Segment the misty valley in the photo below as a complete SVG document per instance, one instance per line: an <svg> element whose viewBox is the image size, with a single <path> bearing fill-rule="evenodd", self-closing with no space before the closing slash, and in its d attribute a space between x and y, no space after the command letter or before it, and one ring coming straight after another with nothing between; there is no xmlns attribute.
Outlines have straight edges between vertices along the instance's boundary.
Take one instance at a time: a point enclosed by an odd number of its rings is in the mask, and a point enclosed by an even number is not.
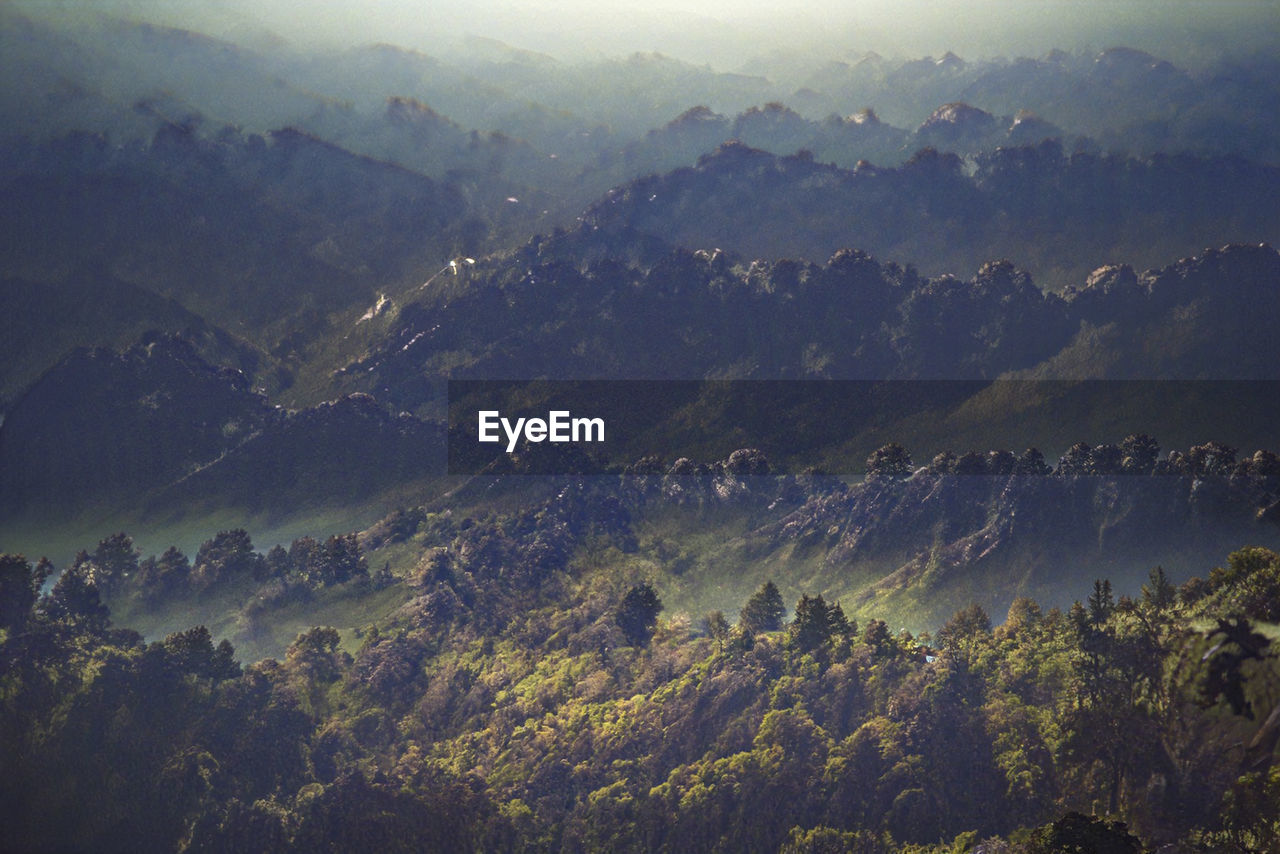
<svg viewBox="0 0 1280 854"><path fill-rule="evenodd" d="M1209 11L1126 0L1084 22L1062 3L1056 44L1024 8L976 42L974 14L942 4L899 34L846 10L818 30L771 28L771 11L688 0L662 14L604 4L598 22L569 2L520 35L521 9L493 0L494 26L383 1L356 22L337 1L289 15L279 6L104 2L100 7L3 1L0 5L0 821L2 851L685 851L892 854L1280 852L1280 27L1276 10L1233 1ZM932 55L911 39L958 39Z"/></svg>

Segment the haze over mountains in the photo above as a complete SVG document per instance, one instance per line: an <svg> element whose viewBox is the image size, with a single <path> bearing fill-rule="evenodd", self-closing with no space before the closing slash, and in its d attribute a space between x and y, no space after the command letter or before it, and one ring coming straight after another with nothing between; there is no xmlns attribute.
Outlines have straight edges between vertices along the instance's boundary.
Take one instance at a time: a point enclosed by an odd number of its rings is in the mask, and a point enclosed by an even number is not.
<svg viewBox="0 0 1280 854"><path fill-rule="evenodd" d="M470 37L433 54L388 43L311 46L241 30L237 38L108 14L59 20L10 4L3 14L5 86L3 300L12 324L0 381L6 415L0 438L5 513L25 526L107 517L195 522L204 513L304 521L324 508L364 519L440 475L443 385L450 377L1270 379L1280 264L1268 244L1280 230L1276 59L1268 52L1207 53L1187 68L1136 47L1045 51L1033 58L900 57L833 51L829 59L765 52L731 72L651 53L572 60ZM1024 442L1115 441L1083 414ZM922 425L903 425L896 440L934 442ZM1267 446L1265 428L1246 439Z"/></svg>
<svg viewBox="0 0 1280 854"><path fill-rule="evenodd" d="M192 359L243 371L242 384L278 404L304 409L357 392L387 413L438 419L443 382L451 376L994 378L1012 371L1035 376L1267 378L1266 322L1275 315L1273 250L1214 247L1275 241L1278 223L1274 56L1266 52L1219 53L1191 68L1131 47L1046 52L1034 59L904 58L762 54L732 73L655 54L571 61L478 38L434 55L385 43L318 48L220 28L218 36L109 13L67 18L13 3L0 9L7 80L3 101L3 300L14 327L0 371L0 399L10 414L0 446L10 514L49 504L95 452L60 454L68 473L41 480L26 428L47 445L57 435L23 414L84 386L82 346L130 347L147 330L180 334ZM143 470L84 480L151 493L226 457L255 427L205 446L192 438L178 467L137 456ZM102 495L81 487L63 515L90 512ZM122 422L100 437L109 446L150 431ZM123 370L120 400L156 399ZM225 425L244 421L235 406L211 418ZM206 506L241 506L239 499L206 497ZM449 259L481 259L454 270Z"/></svg>
<svg viewBox="0 0 1280 854"><path fill-rule="evenodd" d="M1280 630L1280 177L1280 15L1270 2L859 3L818 11L694 0L666 4L413 4L104 1L90 6L0 0L0 723L0 848L19 850L742 850L887 854L1271 851L1280 835L1275 639ZM605 448L533 441L473 456L472 380L501 380L517 413L547 414L564 380L587 380L611 423Z"/></svg>

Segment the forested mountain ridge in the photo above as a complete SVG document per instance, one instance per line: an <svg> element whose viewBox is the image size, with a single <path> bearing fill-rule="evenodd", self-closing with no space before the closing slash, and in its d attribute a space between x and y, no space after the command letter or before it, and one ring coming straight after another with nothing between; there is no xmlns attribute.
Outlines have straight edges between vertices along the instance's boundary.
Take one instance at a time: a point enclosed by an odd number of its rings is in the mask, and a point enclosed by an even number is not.
<svg viewBox="0 0 1280 854"><path fill-rule="evenodd" d="M254 373L256 383L277 392L292 385L311 348L336 336L332 316L360 310L376 300L378 291L420 282L423 268L460 251L478 253L491 240L483 205L465 185L438 182L393 164L358 155L296 130L281 130L262 137L229 129L213 140L189 127L169 124L145 144L121 145L97 134L79 133L40 145L17 143L7 153L3 184L9 203L0 215L0 269L13 283L4 296L23 335L47 327L56 313L58 330L41 338L44 344L0 365L0 391L9 399L76 345L121 344L121 328L159 328L201 341L206 354ZM62 303L79 299L108 302L101 314L89 318Z"/></svg>
<svg viewBox="0 0 1280 854"><path fill-rule="evenodd" d="M23 846L74 847L127 837L132 851L235 847L338 850L373 839L388 850L541 847L673 851L695 840L749 850L953 851L977 844L1033 854L1108 844L1133 853L1161 844L1245 851L1234 840L1266 840L1273 779L1269 645L1280 559L1264 548L1241 549L1207 577L1176 587L1157 568L1138 597L1117 597L1103 580L1067 612L1017 598L999 629L977 605L958 611L935 635L897 631L880 619L854 620L823 595L802 595L790 610L771 582L744 600L736 628L716 611L694 625L687 614L668 614L631 552L625 518L570 484L534 515L459 519L432 513L384 528L383 543L410 536L425 549L411 580L418 594L358 639L323 627L300 633L283 658L241 667L231 645L198 628L147 644L135 632L111 627L98 590L152 579L160 567L190 566L193 586L272 576L299 590L308 567L338 566L353 540L302 543L245 561L247 538L228 531L204 545L194 567L180 554L139 562L127 538L113 538L79 559L47 597L36 595L49 567L5 556L4 660L5 840ZM88 764L80 743L97 732ZM1128 824L1080 815L1121 815ZM107 571L133 565L136 578ZM97 785L107 774L127 785Z"/></svg>
<svg viewBox="0 0 1280 854"><path fill-rule="evenodd" d="M692 249L726 249L747 258L823 260L849 246L936 275L965 276L993 258L1009 257L1049 290L1076 284L1102 262L1149 267L1223 243L1275 241L1274 156L1261 148L1275 90L1264 53L1189 71L1134 49L1052 54L1036 60L844 59L732 75L649 54L579 66L485 41L436 56L381 43L321 57L261 34L243 44L186 30L104 16L67 27L14 6L3 9L6 64L30 86L7 92L0 173L7 198L0 274L55 296L17 306L27 328L94 279L142 291L125 295L150 324L62 324L43 361L32 348L0 367L0 401L6 403L74 345L126 344L127 330L218 328L239 339L236 363L272 392L284 392L294 405L312 405L332 396L317 373L334 370L347 313L402 293L450 259L517 247L531 233L587 221L614 235L618 255L634 233ZM1122 145L1144 120L1160 146ZM150 304L146 291L170 300L195 319ZM611 98L610 92L660 91L663 99ZM234 348L219 344L205 354L224 361ZM1150 103L1151 117L1114 112ZM1233 92L1231 115L1223 115L1222 91ZM821 107L832 91L850 101ZM731 139L773 154L752 155Z"/></svg>
<svg viewBox="0 0 1280 854"><path fill-rule="evenodd" d="M858 252L839 252L824 266L791 261L743 263L721 253L674 251L640 240L637 261L622 264L606 255L579 268L570 258L590 258L599 234L586 226L443 276L402 305L390 300L346 346L363 341L369 348L332 375L327 397L348 402L288 417L250 389L248 375L206 363L188 343L161 335L119 356L102 350L77 352L48 373L12 406L0 430L0 477L6 485L6 517L41 507L67 518L109 499L149 497L139 507L268 508L276 498L292 506L355 496L372 501L443 473L444 429L399 412L439 420L448 378L679 378L919 380L1225 380L1242 382L1185 388L1202 406L1181 405L1178 418L1160 425L1150 415L1168 408L1173 385L1130 383L1112 394L1098 387L1019 399L995 390L950 402L950 421L912 423L904 411L893 424L852 422L825 448L802 445L812 464L819 464L843 442L896 441L935 451L951 442L1005 441L1060 450L1078 439L1114 441L1126 432L1159 432L1181 444L1217 439L1264 448L1275 447L1262 405L1276 356L1267 345L1280 308L1280 254L1268 247L1230 246L1140 274L1127 267L1105 267L1063 295L1043 293L1008 262L987 264L968 283L951 277L929 278ZM758 443L781 457L794 442L784 436L760 436ZM1092 411L1108 406L1111 433L1098 436ZM733 428L725 413L707 412L706 429ZM95 428L86 436L82 419L92 409ZM1222 406L1238 410L1222 429ZM169 444L157 446L148 438L158 431Z"/></svg>
<svg viewBox="0 0 1280 854"><path fill-rule="evenodd" d="M990 379L1019 370L1041 379L1266 379L1272 376L1268 328L1280 314L1280 255L1271 246L1227 246L1139 274L1126 265L1100 267L1079 285L1059 294L1041 292L1028 275L1006 260L984 263L968 281L951 275L925 279L914 268L880 262L863 252L839 250L821 265L794 260L752 260L718 251L674 249L628 228L611 234L586 222L579 230L534 240L515 252L484 261L457 278L449 276L389 317L385 338L343 369L341 386L357 390L371 373L386 397L404 409L421 405L430 396L429 381L453 377L673 378Z"/></svg>
<svg viewBox="0 0 1280 854"><path fill-rule="evenodd" d="M730 142L699 159L697 166L637 180L617 189L585 212L584 222L607 232L633 229L681 246L722 249L751 257L823 260L844 246L863 249L883 259L914 264L928 275L962 274L993 258L1009 257L1033 273L1040 286L1058 290L1082 278L1098 262L1122 260L1140 268L1224 242L1275 241L1278 226L1272 188L1280 181L1278 170L1237 159L1157 156L1150 159L1065 152L1058 141L1038 141L1034 144L996 148L968 159L922 147L899 168L878 168L865 163L851 170L820 164L807 155L781 157Z"/></svg>
<svg viewBox="0 0 1280 854"><path fill-rule="evenodd" d="M291 328L286 322L309 310L322 323L325 312L371 293L375 285L403 274L408 245L418 254L434 243L439 254L460 248L466 209L460 190L398 167L357 155L290 128L266 136L242 135L230 128L217 139L206 139L190 127L169 123L146 144L121 145L97 134L81 133L40 145L20 145L8 153L3 255L6 267L54 278L76 261L127 276L160 293L171 294L199 313L251 330Z"/></svg>
<svg viewBox="0 0 1280 854"><path fill-rule="evenodd" d="M158 295L144 286L124 281L90 264L71 268L58 282L9 277L0 282L0 313L15 320L0 345L0 408L8 412L17 397L77 346L97 346L128 347L149 331L165 330L182 336L210 361L254 373L263 367L263 353L184 307L176 300Z"/></svg>
<svg viewBox="0 0 1280 854"><path fill-rule="evenodd" d="M281 511L297 515L310 507L382 497L443 471L443 431L410 416L392 417L370 397L358 394L299 411L285 411L251 388L245 372L208 364L184 338L152 334L142 343L119 353L102 348L77 350L51 370L15 404L0 427L0 510L7 519L73 518L83 511L125 505L159 517L232 507L253 514Z"/></svg>
<svg viewBox="0 0 1280 854"><path fill-rule="evenodd" d="M280 131L263 138L229 131L211 140L191 129L169 124L146 146L119 146L91 134L11 150L2 262L9 276L53 294L124 285L137 312L177 333L210 325L234 332L239 344L224 339L209 355L234 359L268 389L285 390L301 372L310 374L296 396L311 404L327 395L315 370L344 351L339 323L386 292L409 304L422 299L413 289L442 258L500 246L539 216L498 197L513 189L500 178L456 176L444 184L390 164L359 156L297 131ZM1055 143L983 154L970 175L957 157L924 151L901 168L842 170L797 157L781 158L735 144L724 145L693 168L636 181L615 190L587 210L569 237L529 244L581 267L589 259L632 260L664 277L678 272L657 265L668 245L727 250L744 260L767 259L784 270L792 259L822 262L849 246L959 276L1003 255L1031 271L1040 287L1077 286L1102 261L1155 265L1226 240L1272 240L1279 225L1271 200L1276 170L1229 159L1161 158L1147 161L1065 154ZM119 331L84 322L64 325L50 340L90 344L120 343ZM3 388L10 396L47 366L30 354L6 363ZM58 301L33 298L15 306L33 324ZM527 248L498 256L485 267L531 264ZM561 290L576 276L567 269L541 275ZM197 317L149 304L149 290ZM1036 239L1047 230L1059 235L1053 242ZM785 276L767 287L789 289ZM877 361L871 371L893 370Z"/></svg>
<svg viewBox="0 0 1280 854"><path fill-rule="evenodd" d="M333 41L290 42L260 25L274 7L105 0L94 7L0 1L0 429L0 849L22 851L736 851L885 854L1267 854L1280 849L1280 376L1280 150L1277 42L1244 24L1275 17L1248 4L1229 44L1197 40L1140 50L1111 42L1009 57L868 53L866 29L791 52L763 30L746 64L722 68L654 51L568 59L507 44L446 27L440 3L381 42L353 41L390 4L369 3ZM543 416L570 399L608 416L610 442L568 448L533 437L470 455L478 402L496 388L503 414ZM1146 48L1171 31L1163 12L1127 30ZM1035 30L1080 13L1073 4L1037 4ZM966 4L965 27L975 30L990 6Z"/></svg>

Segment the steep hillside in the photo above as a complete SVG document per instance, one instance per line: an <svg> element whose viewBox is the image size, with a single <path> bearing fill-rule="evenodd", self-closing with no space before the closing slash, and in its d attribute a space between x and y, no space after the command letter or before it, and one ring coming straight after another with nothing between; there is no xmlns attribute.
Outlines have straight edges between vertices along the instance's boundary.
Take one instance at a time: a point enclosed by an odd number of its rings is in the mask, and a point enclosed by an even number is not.
<svg viewBox="0 0 1280 854"><path fill-rule="evenodd" d="M47 373L16 402L0 427L0 488L6 525L60 526L78 518L136 518L161 527L220 512L271 524L343 508L355 513L387 502L410 484L418 486L443 471L443 432L407 415L394 419L368 397L352 397L298 412L283 410L252 389L242 371L209 365L186 340L152 333L141 344L121 352L79 349Z"/></svg>
<svg viewBox="0 0 1280 854"><path fill-rule="evenodd" d="M536 241L513 253L488 259L456 276L447 275L384 316L385 332L338 374L339 389L372 390L408 410L438 398L444 378L663 378L992 379L1010 372L1037 379L1271 379L1270 328L1280 314L1280 254L1267 246L1228 246L1140 274L1125 266L1100 268L1081 285L1060 295L1042 293L1026 274L1007 262L988 263L968 281L948 276L931 279L856 251L840 251L822 265L787 260L747 262L722 252L671 250L630 231L617 235L586 225L578 231Z"/></svg>
<svg viewBox="0 0 1280 854"><path fill-rule="evenodd" d="M16 3L0 8L0 36L6 79L23 81L22 87L6 86L0 96L0 108L6 120L4 135L58 136L71 131L112 132L124 139L146 138L159 123L199 117L260 132L300 122L325 108L333 100L291 84L276 72L267 53L191 30L92 13L52 22L37 10L20 11Z"/></svg>
<svg viewBox="0 0 1280 854"><path fill-rule="evenodd" d="M172 479L216 458L280 416L265 399L251 390L246 375L231 368L218 369L201 360L189 343L160 335L122 353L99 349L79 349L61 362L17 401L0 427L0 476L4 480L5 512L80 505L96 499L131 500L155 484Z"/></svg>
<svg viewBox="0 0 1280 854"><path fill-rule="evenodd" d="M262 137L228 131L215 138L201 136L188 126L166 125L148 145L117 145L100 135L80 134L13 151L2 181L8 203L0 214L0 270L12 277L49 284L49 299L25 303L13 321L39 327L57 307L58 293L74 286L59 284L90 269L105 286L109 280L163 297L242 337L282 362L286 376L308 342L328 332L329 314L372 302L375 288L416 279L451 253L477 251L486 245L489 226L475 216L460 189L390 164L362 157L305 134L287 129ZM81 340L93 332L68 322L65 334ZM281 381L267 374L264 381L273 386Z"/></svg>
<svg viewBox="0 0 1280 854"><path fill-rule="evenodd" d="M768 399L773 418L748 417L763 401L711 392L674 409L654 406L640 435L612 447L612 472L653 454L667 467L680 452L703 459L751 444L774 456L779 472L815 467L857 475L867 454L886 442L900 442L925 459L948 449L1038 446L1055 458L1076 441L1112 443L1131 433L1150 433L1180 447L1216 439L1240 449L1280 447L1270 332L1280 314L1280 253L1265 247L1231 246L1138 275L1128 268L1101 268L1079 289L1047 296L1007 262L986 265L973 280L928 279L860 253L840 252L827 264L732 264L724 254L673 252L647 267L600 260L582 271L560 256L581 250L591 231L532 244L518 252L443 275L406 305L389 300L355 329L370 348L334 378L336 404L288 414L250 391L244 374L212 368L187 344L161 336L122 354L82 350L51 371L16 402L0 431L0 468L11 517L38 509L63 519L114 504L157 522L225 511L240 520L421 501L443 488L445 430L394 410L444 418L445 380L461 378L863 379L862 407L805 394L805 384L793 384ZM1009 520L1020 511L996 499L997 492L973 500L987 506L983 519ZM972 380L948 385L916 402L912 380ZM910 555L866 557L887 574L915 559ZM1152 531L1184 530L1181 512L1149 523ZM936 528L936 519L901 533L904 542ZM902 517L902 512L877 504L869 516ZM1140 508L1145 492L1114 500ZM1091 533L1117 524L1104 512ZM1022 545L1003 550L1011 566Z"/></svg>
<svg viewBox="0 0 1280 854"><path fill-rule="evenodd" d="M126 347L150 329L177 333L193 343L209 362L230 365L251 374L264 364L263 354L171 300L137 285L119 280L106 271L79 265L58 281L29 281L11 278L0 282L0 315L12 319L7 334L0 342L0 411L7 411L16 397L53 365L77 347L113 346Z"/></svg>
<svg viewBox="0 0 1280 854"><path fill-rule="evenodd" d="M656 583L671 606L697 614L719 607L728 613L764 582L773 579L789 602L805 592L839 602L852 617L886 619L895 627L934 631L957 611L976 601L990 613L1002 613L1017 597L1031 597L1048 606L1069 607L1084 581L1108 577L1118 592L1134 595L1157 564L1181 584L1230 542L1280 545L1276 521L1280 487L1274 453L1245 451L1237 465L1234 449L1208 444L1172 453L1147 470L1088 466L1089 452L1099 461L1123 442L1063 455L1051 473L1037 455L999 451L942 454L904 479L876 477L851 485L821 478L778 479L721 475L655 477L643 505L630 505L642 555L667 568Z"/></svg>

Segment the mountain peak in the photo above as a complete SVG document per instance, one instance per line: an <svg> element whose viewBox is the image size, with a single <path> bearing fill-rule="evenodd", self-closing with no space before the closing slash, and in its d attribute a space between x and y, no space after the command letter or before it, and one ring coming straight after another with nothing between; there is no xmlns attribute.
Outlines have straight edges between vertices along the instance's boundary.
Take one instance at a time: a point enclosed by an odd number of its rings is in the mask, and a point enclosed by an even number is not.
<svg viewBox="0 0 1280 854"><path fill-rule="evenodd" d="M763 160L773 159L774 155L762 150L754 148L736 139L731 139L723 143L713 151L699 158L697 165L701 168L716 165L730 165Z"/></svg>
<svg viewBox="0 0 1280 854"><path fill-rule="evenodd" d="M678 129L700 125L726 122L726 117L715 112L705 105L698 105L688 109L666 125L666 129Z"/></svg>
<svg viewBox="0 0 1280 854"><path fill-rule="evenodd" d="M860 110L849 117L848 121L856 125L867 126L879 126L883 124L873 108L867 107Z"/></svg>
<svg viewBox="0 0 1280 854"><path fill-rule="evenodd" d="M956 101L945 104L936 109L919 128L921 132L943 126L949 126L959 128L985 128L994 123L995 119L991 113L963 102Z"/></svg>

